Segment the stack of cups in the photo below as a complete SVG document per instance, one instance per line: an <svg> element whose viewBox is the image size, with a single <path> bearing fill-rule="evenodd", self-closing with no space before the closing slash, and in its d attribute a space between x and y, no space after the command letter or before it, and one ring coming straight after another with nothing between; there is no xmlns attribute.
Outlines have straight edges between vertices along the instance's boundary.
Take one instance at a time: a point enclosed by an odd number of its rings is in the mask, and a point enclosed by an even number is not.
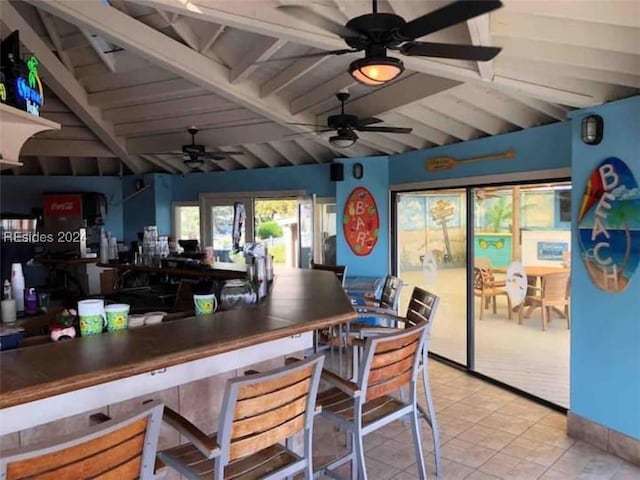
<svg viewBox="0 0 640 480"><path fill-rule="evenodd" d="M16 304L16 311L24 311L24 298L25 282L23 274L22 267L21 263L13 263L11 269L11 275L12 295L15 300Z"/></svg>

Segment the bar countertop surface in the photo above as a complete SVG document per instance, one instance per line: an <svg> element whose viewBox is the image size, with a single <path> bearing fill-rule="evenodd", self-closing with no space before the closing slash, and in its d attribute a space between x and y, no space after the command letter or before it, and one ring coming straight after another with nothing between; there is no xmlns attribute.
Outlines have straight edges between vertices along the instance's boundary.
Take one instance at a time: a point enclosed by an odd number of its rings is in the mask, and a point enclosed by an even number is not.
<svg viewBox="0 0 640 480"><path fill-rule="evenodd" d="M285 270L277 273L269 296L261 303L205 316L188 318L140 328L125 330L66 341L0 352L0 408L5 408L175 365L353 320L356 316L350 301L333 273L314 270Z"/></svg>

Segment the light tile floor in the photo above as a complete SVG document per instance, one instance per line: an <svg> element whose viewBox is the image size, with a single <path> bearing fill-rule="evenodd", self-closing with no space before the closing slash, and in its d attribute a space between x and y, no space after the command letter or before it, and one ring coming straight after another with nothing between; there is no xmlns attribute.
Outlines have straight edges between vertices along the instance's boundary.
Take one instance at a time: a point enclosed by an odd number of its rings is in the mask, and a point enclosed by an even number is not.
<svg viewBox="0 0 640 480"><path fill-rule="evenodd" d="M449 480L467 479L472 480L640 480L640 469L591 445L568 437L566 433L566 416L469 375L462 371L432 360L430 364L430 378L441 434L443 473L439 478ZM405 480L418 478L415 463L410 427L395 422L365 437L365 451L368 476L372 480L400 479ZM336 431L331 423L320 417L314 427L314 464L319 465L345 451L345 434ZM421 420L423 445L429 477L436 478L430 428ZM341 468L339 473L349 478L348 465Z"/></svg>

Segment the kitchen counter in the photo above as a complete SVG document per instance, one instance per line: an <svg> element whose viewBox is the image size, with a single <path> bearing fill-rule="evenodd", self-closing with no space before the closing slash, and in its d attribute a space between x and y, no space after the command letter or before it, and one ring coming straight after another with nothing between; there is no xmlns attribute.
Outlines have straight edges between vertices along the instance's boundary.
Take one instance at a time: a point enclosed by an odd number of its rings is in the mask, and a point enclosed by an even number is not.
<svg viewBox="0 0 640 480"><path fill-rule="evenodd" d="M262 303L200 317L192 317L150 326L8 351L0 353L0 435L17 429L3 425L16 414L28 415L30 405L48 406L51 399L67 399L60 407L72 405L70 395L90 392L108 385L112 396L109 400L93 393L90 398L73 397L88 409L97 407L103 400L105 405L119 399L113 397L120 382L128 382L127 390L141 384L156 373L173 369L176 378L170 386L204 377L196 375L189 377L193 371L206 368L210 375L244 366L253 357L254 363L311 347L313 330L353 320L355 316L351 303L333 273L313 270L289 270L276 273L271 293ZM126 398L145 393L126 390ZM55 420L59 415L52 413L43 420ZM35 419L19 425L34 426ZM219 358L215 367L206 363ZM168 384L158 385L157 389L166 388ZM69 414L82 410L78 407Z"/></svg>

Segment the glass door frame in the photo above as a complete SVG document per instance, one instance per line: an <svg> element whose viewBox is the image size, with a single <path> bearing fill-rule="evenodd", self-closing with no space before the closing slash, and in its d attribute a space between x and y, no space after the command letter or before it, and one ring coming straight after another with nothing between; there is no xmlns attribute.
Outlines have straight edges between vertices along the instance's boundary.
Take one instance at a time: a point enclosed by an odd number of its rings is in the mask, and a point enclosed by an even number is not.
<svg viewBox="0 0 640 480"><path fill-rule="evenodd" d="M568 410L549 401L500 381L475 370L475 334L474 330L475 316L475 307L473 287L473 273L475 230L474 191L479 188L538 184L571 182L571 171L569 167L551 170L524 172L494 176L462 177L438 181L394 185L390 186L391 207L389 220L390 224L389 232L391 237L390 246L390 273L397 276L399 270L398 235L398 198L400 194L418 191L425 191L434 192L458 188L466 190L467 216L466 254L467 268L467 281L466 285L467 299L467 316L466 320L467 330L466 334L467 352L466 365L443 356L430 352L431 355L448 363L459 366L474 375L518 393L561 411Z"/></svg>
<svg viewBox="0 0 640 480"><path fill-rule="evenodd" d="M245 242L255 242L255 200L260 199L297 199L301 197L309 196L305 190L271 190L269 191L235 192L219 192L199 193L199 199L201 222L201 245L212 245L212 220L209 214L211 207L218 206L232 205L236 202L243 202L245 206Z"/></svg>

